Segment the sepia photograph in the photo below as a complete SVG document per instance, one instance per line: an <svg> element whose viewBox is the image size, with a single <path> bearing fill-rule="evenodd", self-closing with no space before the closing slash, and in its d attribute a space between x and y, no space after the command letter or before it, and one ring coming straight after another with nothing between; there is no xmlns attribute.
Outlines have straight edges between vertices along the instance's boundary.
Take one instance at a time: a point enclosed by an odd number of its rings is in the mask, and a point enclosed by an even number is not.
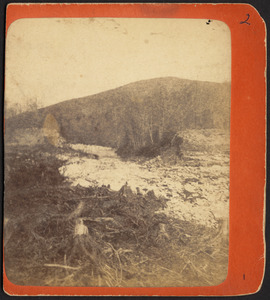
<svg viewBox="0 0 270 300"><path fill-rule="evenodd" d="M25 286L74 287L191 287L216 286L225 281L228 273L229 241L230 120L231 100L231 31L225 23L217 20L174 18L98 18L21 18L12 23L8 29L6 38L4 115L5 119L4 152L4 264L7 277L13 284Z"/></svg>

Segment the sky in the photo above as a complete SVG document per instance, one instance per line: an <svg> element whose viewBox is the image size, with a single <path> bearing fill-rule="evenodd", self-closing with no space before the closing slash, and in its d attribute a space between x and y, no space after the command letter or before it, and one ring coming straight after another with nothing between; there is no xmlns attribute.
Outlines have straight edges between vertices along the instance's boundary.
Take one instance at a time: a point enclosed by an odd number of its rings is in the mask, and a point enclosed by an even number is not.
<svg viewBox="0 0 270 300"><path fill-rule="evenodd" d="M207 25L208 20L198 19L165 19L151 18L147 19L103 18L61 18L27 19L16 20L8 29L6 44L5 98L7 107L18 103L22 105L31 100L36 100L40 108L66 100L90 95L118 87L135 81L168 76L205 81L222 82L231 80L231 42L230 31L227 25L220 21L213 20Z"/></svg>

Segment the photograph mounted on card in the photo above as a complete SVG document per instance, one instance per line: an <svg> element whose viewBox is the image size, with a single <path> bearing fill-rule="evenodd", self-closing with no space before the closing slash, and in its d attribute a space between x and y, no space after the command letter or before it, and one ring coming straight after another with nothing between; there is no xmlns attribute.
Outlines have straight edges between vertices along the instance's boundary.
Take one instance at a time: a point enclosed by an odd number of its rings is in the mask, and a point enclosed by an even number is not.
<svg viewBox="0 0 270 300"><path fill-rule="evenodd" d="M164 4L12 4L7 7L5 67L5 137L4 260L4 290L11 295L210 295L234 295L254 293L260 288L264 271L264 232L265 136L265 25L255 9L248 5ZM257 65L246 64L255 54L239 48L244 39L256 40L252 47L256 50ZM251 120L256 121L256 129L251 126ZM254 171L258 175L255 183L253 176Z"/></svg>

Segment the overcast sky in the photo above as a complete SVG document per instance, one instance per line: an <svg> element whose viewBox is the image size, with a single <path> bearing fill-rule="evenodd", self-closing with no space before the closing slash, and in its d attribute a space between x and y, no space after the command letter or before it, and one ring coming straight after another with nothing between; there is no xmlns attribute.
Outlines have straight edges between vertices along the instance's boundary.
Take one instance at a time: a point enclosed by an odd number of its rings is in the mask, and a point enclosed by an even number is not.
<svg viewBox="0 0 270 300"><path fill-rule="evenodd" d="M169 76L175 76L181 78L218 82L231 81L231 50L230 31L225 23L218 21L212 21L208 26L206 20L194 19L126 19L92 18L64 19L45 18L43 19L20 19L11 24L7 33L6 50L6 64L5 97L7 104L24 103L29 99L37 99L40 107L49 105L62 101L78 97L94 94L132 82L144 79Z"/></svg>

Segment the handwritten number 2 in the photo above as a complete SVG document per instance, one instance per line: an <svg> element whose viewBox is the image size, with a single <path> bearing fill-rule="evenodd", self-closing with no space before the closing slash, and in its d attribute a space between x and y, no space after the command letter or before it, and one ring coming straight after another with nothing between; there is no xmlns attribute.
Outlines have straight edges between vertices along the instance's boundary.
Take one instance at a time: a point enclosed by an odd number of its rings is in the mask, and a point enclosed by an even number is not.
<svg viewBox="0 0 270 300"><path fill-rule="evenodd" d="M250 17L250 15L249 14L245 14L247 15L247 19L245 21L241 21L240 24L246 24L250 25L250 23L246 21L248 21Z"/></svg>

